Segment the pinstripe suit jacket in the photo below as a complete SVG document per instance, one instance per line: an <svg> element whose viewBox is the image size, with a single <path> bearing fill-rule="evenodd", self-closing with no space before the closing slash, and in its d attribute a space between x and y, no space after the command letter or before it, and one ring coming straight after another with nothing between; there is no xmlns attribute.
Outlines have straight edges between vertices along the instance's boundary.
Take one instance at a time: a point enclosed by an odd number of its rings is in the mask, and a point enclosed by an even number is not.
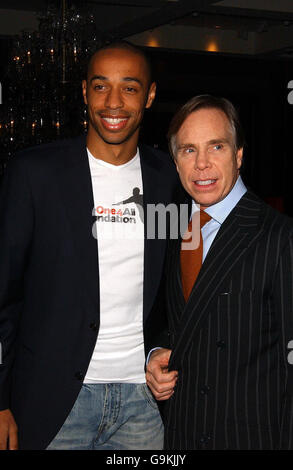
<svg viewBox="0 0 293 470"><path fill-rule="evenodd" d="M278 213L258 199L252 192L248 191L233 210L221 227L209 251L187 303L185 303L182 292L179 257L181 240L171 240L166 267L167 277L165 291L171 353L169 369L180 371L174 395L166 402L165 417L165 448L170 449L293 449L293 359L289 342L293 340L293 221Z"/></svg>

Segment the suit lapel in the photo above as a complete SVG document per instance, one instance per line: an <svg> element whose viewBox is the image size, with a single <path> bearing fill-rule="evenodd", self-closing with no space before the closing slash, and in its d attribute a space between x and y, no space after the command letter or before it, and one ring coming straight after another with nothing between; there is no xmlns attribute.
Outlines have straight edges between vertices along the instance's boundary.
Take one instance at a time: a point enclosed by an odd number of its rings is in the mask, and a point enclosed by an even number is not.
<svg viewBox="0 0 293 470"><path fill-rule="evenodd" d="M222 290L226 280L230 274L236 263L240 261L249 247L253 245L262 233L261 227L263 218L262 215L262 207L261 203L249 190L242 198L221 226L204 262L192 291L183 311L175 339L175 346L170 361L170 368L173 368L177 358L179 359L185 352L196 335L198 334L203 323L210 311L209 307L211 302L215 300ZM180 261L178 255L177 260L177 281L181 288L180 271Z"/></svg>
<svg viewBox="0 0 293 470"><path fill-rule="evenodd" d="M144 232L145 236L144 251L144 284L143 307L143 317L145 321L151 309L160 281L163 266L166 244L166 239L153 239L148 236L148 225L147 214L148 206L152 204L156 205L160 203L168 203L164 199L166 196L162 190L162 164L159 158L156 158L156 155L152 153L151 149L145 146L139 146L143 185L144 224Z"/></svg>
<svg viewBox="0 0 293 470"><path fill-rule="evenodd" d="M84 136L74 140L74 144L70 150L70 156L64 159L65 164L59 174L60 178L59 189L61 193L60 201L64 204L67 216L71 226L71 235L75 245L76 251L77 265L81 272L81 277L84 281L84 295L85 301L93 306L98 316L99 308L99 291L98 258L97 241L93 234L93 225L95 221L93 214L94 205L93 192L88 159L86 148L86 140Z"/></svg>

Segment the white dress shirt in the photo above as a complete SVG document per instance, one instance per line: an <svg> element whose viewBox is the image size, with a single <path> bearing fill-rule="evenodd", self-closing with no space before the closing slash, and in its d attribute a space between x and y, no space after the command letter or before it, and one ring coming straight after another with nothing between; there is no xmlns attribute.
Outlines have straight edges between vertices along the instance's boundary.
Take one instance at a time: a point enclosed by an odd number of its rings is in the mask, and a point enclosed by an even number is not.
<svg viewBox="0 0 293 470"><path fill-rule="evenodd" d="M201 230L203 241L203 262L207 254L218 231L225 220L232 210L236 205L245 193L246 193L247 189L244 184L241 177L239 176L233 188L224 199L217 203L205 209L205 212L211 216L211 220L204 225ZM192 204L192 210L191 217L196 211L200 210L200 207L193 199Z"/></svg>

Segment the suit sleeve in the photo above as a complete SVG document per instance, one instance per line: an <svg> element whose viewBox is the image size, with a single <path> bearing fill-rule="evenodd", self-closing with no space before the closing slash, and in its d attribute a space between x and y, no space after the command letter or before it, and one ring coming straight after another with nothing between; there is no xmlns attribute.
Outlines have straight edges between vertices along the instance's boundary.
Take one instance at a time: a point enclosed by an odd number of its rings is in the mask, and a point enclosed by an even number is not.
<svg viewBox="0 0 293 470"><path fill-rule="evenodd" d="M281 340L282 354L281 359L283 363L285 372L285 379L283 401L282 399L280 442L279 449L284 450L293 449L293 235L291 231L290 238L280 256L278 269L274 285L274 299L277 315L280 321L281 333Z"/></svg>
<svg viewBox="0 0 293 470"><path fill-rule="evenodd" d="M166 348L170 349L170 341L168 329L168 322L166 308L166 287L165 289L166 281L166 266L164 266L163 272L159 288L151 311L148 318L145 330L145 353L147 358L150 351L155 348L159 347Z"/></svg>
<svg viewBox="0 0 293 470"><path fill-rule="evenodd" d="M0 411L10 407L10 394L11 368L13 363L17 329L24 299L24 282L33 228L33 211L32 198L24 163L21 156L12 159L3 179L0 190L0 354Z"/></svg>

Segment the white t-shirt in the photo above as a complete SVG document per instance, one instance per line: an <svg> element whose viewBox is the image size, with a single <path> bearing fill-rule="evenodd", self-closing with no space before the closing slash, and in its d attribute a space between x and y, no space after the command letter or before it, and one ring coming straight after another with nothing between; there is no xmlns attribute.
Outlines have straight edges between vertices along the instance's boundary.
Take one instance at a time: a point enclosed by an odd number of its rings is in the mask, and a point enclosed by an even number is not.
<svg viewBox="0 0 293 470"><path fill-rule="evenodd" d="M100 327L97 341L84 382L89 383L106 383L117 382L140 383L145 382L144 364L145 360L143 336L143 284L144 242L143 205L143 190L139 152L126 164L116 166L97 159L88 150L88 155L92 181L95 208L99 264L100 294Z"/></svg>

